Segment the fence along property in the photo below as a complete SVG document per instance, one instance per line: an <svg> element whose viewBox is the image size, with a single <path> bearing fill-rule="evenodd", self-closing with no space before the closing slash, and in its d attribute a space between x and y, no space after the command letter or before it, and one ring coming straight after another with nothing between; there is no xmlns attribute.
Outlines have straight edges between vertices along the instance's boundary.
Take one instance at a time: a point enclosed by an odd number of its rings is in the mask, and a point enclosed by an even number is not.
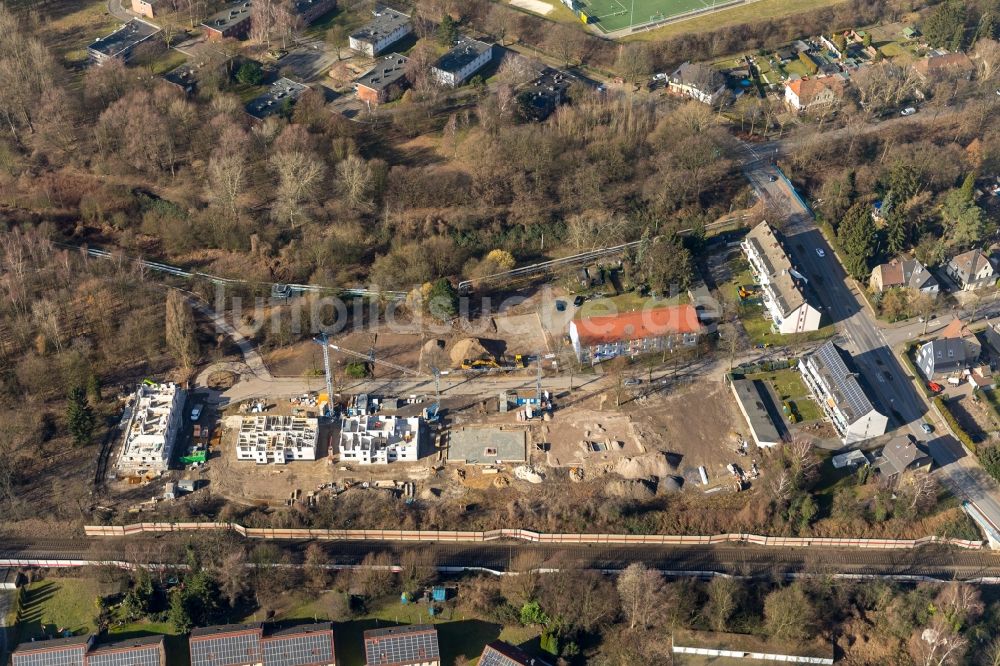
<svg viewBox="0 0 1000 666"><path fill-rule="evenodd" d="M628 545L715 545L730 543L745 543L768 547L812 547L878 549L911 549L933 543L951 545L967 549L983 549L983 542L930 536L907 540L891 539L774 537L748 534L694 535L656 535L543 533L521 529L505 529L482 531L349 530L247 528L235 523L139 523L122 526L85 526L85 535L93 537L124 537L147 533L207 530L229 530L252 539L296 540L294 539L354 541L445 542L481 543L503 539L513 539L542 544L596 545L603 544Z"/></svg>

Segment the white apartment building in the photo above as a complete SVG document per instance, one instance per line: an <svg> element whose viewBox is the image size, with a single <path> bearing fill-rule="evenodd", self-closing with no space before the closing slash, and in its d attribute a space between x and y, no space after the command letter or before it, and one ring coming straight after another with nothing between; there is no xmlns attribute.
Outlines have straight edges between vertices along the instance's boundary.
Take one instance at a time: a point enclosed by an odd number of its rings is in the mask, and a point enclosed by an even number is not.
<svg viewBox="0 0 1000 666"><path fill-rule="evenodd" d="M237 443L237 460L253 460L259 464L275 463L282 464L295 460L315 461L318 438L318 419L287 416L259 416L245 417L241 421Z"/></svg>
<svg viewBox="0 0 1000 666"><path fill-rule="evenodd" d="M376 414L370 415L365 415L344 417L341 422L340 445L340 458L342 462L350 461L362 464L386 464L398 461L412 462L419 459L421 452L420 448L422 423L419 417L406 418Z"/></svg>
<svg viewBox="0 0 1000 666"><path fill-rule="evenodd" d="M413 28L411 18L407 15L389 8L380 8L374 12L373 20L349 36L349 46L353 50L371 57L375 57L412 32Z"/></svg>
<svg viewBox="0 0 1000 666"><path fill-rule="evenodd" d="M857 380L857 374L848 368L841 350L831 340L800 361L799 368L804 380L827 417L833 424L845 445L856 443L885 434L888 424L888 417L877 411Z"/></svg>
<svg viewBox="0 0 1000 666"><path fill-rule="evenodd" d="M117 465L119 471L128 473L144 470L167 471L183 418L184 390L172 383L142 383L133 397L121 452Z"/></svg>
<svg viewBox="0 0 1000 666"><path fill-rule="evenodd" d="M468 38L462 38L457 45L441 57L432 68L432 72L440 85L454 87L459 86L481 69L492 60L493 48L491 44Z"/></svg>
<svg viewBox="0 0 1000 666"><path fill-rule="evenodd" d="M821 312L807 302L800 282L802 278L794 269L782 245L767 222L761 222L748 233L741 246L749 261L753 274L762 288L764 305L777 333L786 334L814 331L820 328Z"/></svg>

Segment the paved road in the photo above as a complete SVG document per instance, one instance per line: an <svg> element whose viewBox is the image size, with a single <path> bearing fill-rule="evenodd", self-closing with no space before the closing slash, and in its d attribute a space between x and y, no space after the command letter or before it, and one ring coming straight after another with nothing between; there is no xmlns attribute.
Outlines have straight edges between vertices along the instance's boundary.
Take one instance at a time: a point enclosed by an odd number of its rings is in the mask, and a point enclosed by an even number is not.
<svg viewBox="0 0 1000 666"><path fill-rule="evenodd" d="M935 424L935 432L946 433L945 425L934 415L924 397L911 382L871 312L865 307L833 251L816 226L812 214L791 191L786 182L780 177L771 180L776 173L758 146L744 146L746 153L744 171L767 205L786 220L785 235L793 263L807 278L814 298L822 307L826 319L834 321L842 335L843 346L852 353L861 375L860 380L883 413L890 415L891 425L922 439L927 438L920 426L925 421ZM1000 525L1000 500L995 482L983 471L975 457L950 436L936 436L927 443L938 467L937 476L960 497L976 504L995 528ZM993 304L986 312L992 312L1000 306Z"/></svg>
<svg viewBox="0 0 1000 666"><path fill-rule="evenodd" d="M594 546L543 545L520 542L405 544L382 542L320 542L331 565L358 565L369 553L390 553L397 564L405 551L418 551L432 554L439 567L481 567L496 571L516 570L519 563L528 562L532 569L588 568L617 571L637 561L662 570L688 574L722 573L741 576L766 577L808 574L821 575L865 575L926 576L947 580L970 580L1000 576L1000 555L987 551L970 551L940 546L931 546L913 550L892 550L767 548L745 545L705 546ZM5 540L0 549L0 558L85 559L120 559L126 551L123 539L73 539ZM165 552L157 549L164 543L182 544L184 540L166 534L163 538L133 539L134 552ZM301 562L305 550L311 542L280 542L273 541L291 554L293 561Z"/></svg>

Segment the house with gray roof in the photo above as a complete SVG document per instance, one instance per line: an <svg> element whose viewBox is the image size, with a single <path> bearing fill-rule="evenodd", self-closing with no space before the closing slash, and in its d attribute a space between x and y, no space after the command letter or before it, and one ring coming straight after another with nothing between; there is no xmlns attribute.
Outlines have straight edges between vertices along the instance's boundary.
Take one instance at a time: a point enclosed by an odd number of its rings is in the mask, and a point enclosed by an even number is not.
<svg viewBox="0 0 1000 666"><path fill-rule="evenodd" d="M858 380L858 373L848 366L849 357L831 341L801 359L799 368L805 382L826 416L833 424L844 444L852 444L885 434L888 426L888 417L878 412Z"/></svg>
<svg viewBox="0 0 1000 666"><path fill-rule="evenodd" d="M880 293L893 288L909 288L927 294L936 295L939 291L939 284L932 274L917 259L894 259L887 263L876 266L873 270L870 279L870 287L873 292Z"/></svg>
<svg viewBox="0 0 1000 666"><path fill-rule="evenodd" d="M266 92L250 101L245 108L246 112L253 118L257 120L263 120L270 116L289 111L303 94L308 90L307 86L283 77L272 83Z"/></svg>
<svg viewBox="0 0 1000 666"><path fill-rule="evenodd" d="M300 625L279 629L260 623L251 623L197 628L192 631L189 639L190 659L191 666L335 666L334 639L332 625L328 623Z"/></svg>
<svg viewBox="0 0 1000 666"><path fill-rule="evenodd" d="M820 329L821 312L808 302L805 295L803 277L794 267L780 240L767 222L761 222L747 234L741 246L750 263L751 269L762 290L764 305L776 331L785 334L813 331Z"/></svg>
<svg viewBox="0 0 1000 666"><path fill-rule="evenodd" d="M95 41L88 47L88 55L91 61L96 64L102 64L112 59L119 59L127 62L136 47L140 44L150 39L160 32L160 28L140 19L133 19L110 34Z"/></svg>
<svg viewBox="0 0 1000 666"><path fill-rule="evenodd" d="M212 15L201 24L208 38L213 39L222 39L227 38L244 39L249 33L251 24L252 0L236 0L229 3L221 10Z"/></svg>
<svg viewBox="0 0 1000 666"><path fill-rule="evenodd" d="M994 284L997 279L996 271L989 257L979 249L974 249L951 258L945 266L945 272L957 285L962 291L970 291Z"/></svg>
<svg viewBox="0 0 1000 666"><path fill-rule="evenodd" d="M713 105L722 97L726 89L724 76L717 70L709 64L685 62L676 69L667 79L668 89L676 94L689 97L706 104Z"/></svg>
<svg viewBox="0 0 1000 666"><path fill-rule="evenodd" d="M885 477L890 478L898 476L908 471L921 470L927 471L931 467L933 460L925 444L908 435L901 435L891 439L886 443L881 452L881 459L877 466L880 474Z"/></svg>
<svg viewBox="0 0 1000 666"><path fill-rule="evenodd" d="M454 87L461 85L490 62L493 56L493 45L477 40L469 38L461 38L454 47L437 60L431 70L438 83L445 86Z"/></svg>
<svg viewBox="0 0 1000 666"><path fill-rule="evenodd" d="M549 666L547 662L535 657L530 656L520 649L502 641L496 640L486 645L477 666Z"/></svg>
<svg viewBox="0 0 1000 666"><path fill-rule="evenodd" d="M406 76L406 68L409 58L397 53L393 53L378 60L370 70L355 80L355 85L357 98L373 106L397 99L408 86L408 80Z"/></svg>
<svg viewBox="0 0 1000 666"><path fill-rule="evenodd" d="M967 358L965 342L961 339L951 338L940 338L921 345L916 352L916 364L927 381L962 371L969 367L971 361Z"/></svg>
<svg viewBox="0 0 1000 666"><path fill-rule="evenodd" d="M364 632L364 649L366 666L441 666L441 660L437 634L437 630L432 625L409 625L370 630Z"/></svg>
<svg viewBox="0 0 1000 666"><path fill-rule="evenodd" d="M372 12L373 19L348 37L350 49L371 57L377 56L408 35L412 33L413 27L410 16L390 8L378 7Z"/></svg>
<svg viewBox="0 0 1000 666"><path fill-rule="evenodd" d="M765 448L774 447L781 443L782 439L773 419L772 414L776 409L765 385L760 380L736 379L730 383L739 408L749 427L751 435L758 447Z"/></svg>

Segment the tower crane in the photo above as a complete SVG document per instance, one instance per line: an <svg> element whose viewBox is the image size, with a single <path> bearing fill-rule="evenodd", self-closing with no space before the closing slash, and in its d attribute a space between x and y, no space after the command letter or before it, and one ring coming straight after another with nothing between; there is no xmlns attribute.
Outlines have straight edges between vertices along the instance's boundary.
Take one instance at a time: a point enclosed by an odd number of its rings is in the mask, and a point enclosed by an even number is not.
<svg viewBox="0 0 1000 666"><path fill-rule="evenodd" d="M376 364L390 368L413 377L423 377L422 374L410 368L376 358L374 356L374 349L367 354L365 354L328 342L327 347L343 354L357 358L369 363ZM436 420L436 416L439 410L440 400L440 381L441 373L438 368L432 366L431 369L434 380L436 399L435 404L427 410L429 414L433 414L434 418L428 417L428 420Z"/></svg>

